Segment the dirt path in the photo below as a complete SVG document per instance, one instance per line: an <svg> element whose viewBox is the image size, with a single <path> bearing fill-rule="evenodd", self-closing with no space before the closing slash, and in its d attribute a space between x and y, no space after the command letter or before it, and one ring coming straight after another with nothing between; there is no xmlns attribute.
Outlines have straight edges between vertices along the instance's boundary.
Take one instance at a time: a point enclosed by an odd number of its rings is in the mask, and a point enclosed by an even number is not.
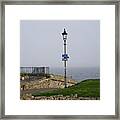
<svg viewBox="0 0 120 120"><path fill-rule="evenodd" d="M40 92L41 93L50 91L59 89L57 88L40 88L42 89L37 89L25 90L23 91L22 89L20 92L21 95L29 93L34 94L32 93Z"/></svg>

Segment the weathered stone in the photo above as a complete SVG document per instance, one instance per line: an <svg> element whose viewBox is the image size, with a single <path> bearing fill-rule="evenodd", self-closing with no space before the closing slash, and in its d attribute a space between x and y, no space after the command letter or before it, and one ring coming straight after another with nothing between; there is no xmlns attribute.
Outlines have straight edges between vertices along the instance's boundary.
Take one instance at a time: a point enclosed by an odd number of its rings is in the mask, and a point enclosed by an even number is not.
<svg viewBox="0 0 120 120"><path fill-rule="evenodd" d="M34 89L47 88L64 88L64 78L61 76L55 75L53 78L53 75L51 79L51 77L47 79L45 78L33 80L23 81L20 82L21 84L21 90L23 90L23 87L22 86L24 86L24 90ZM72 80L67 80L67 86L71 86L77 83L76 81Z"/></svg>
<svg viewBox="0 0 120 120"><path fill-rule="evenodd" d="M75 97L78 97L77 93L76 95L75 93Z"/></svg>

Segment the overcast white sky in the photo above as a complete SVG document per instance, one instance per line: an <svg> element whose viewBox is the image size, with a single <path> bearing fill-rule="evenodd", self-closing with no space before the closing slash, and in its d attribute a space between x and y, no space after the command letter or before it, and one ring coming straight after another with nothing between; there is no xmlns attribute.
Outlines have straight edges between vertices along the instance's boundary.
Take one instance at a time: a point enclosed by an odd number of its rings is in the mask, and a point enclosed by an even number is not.
<svg viewBox="0 0 120 120"><path fill-rule="evenodd" d="M67 52L69 56L68 65L70 67L99 67L100 65L100 21L96 20L76 20L78 21L72 20L74 21L68 20L61 20L63 21L55 20L56 21L50 20L43 21L35 20L22 20L20 23L20 66L40 66L59 67L63 67L62 56L61 58L63 51L63 42L61 32L62 34L64 27L68 33L67 46Z"/></svg>

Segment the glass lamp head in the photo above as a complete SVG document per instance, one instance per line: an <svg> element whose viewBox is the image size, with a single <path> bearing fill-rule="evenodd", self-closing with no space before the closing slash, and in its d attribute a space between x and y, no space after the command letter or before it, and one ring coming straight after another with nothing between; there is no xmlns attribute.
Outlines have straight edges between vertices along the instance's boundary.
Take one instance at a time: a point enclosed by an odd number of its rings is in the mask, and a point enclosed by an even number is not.
<svg viewBox="0 0 120 120"><path fill-rule="evenodd" d="M63 40L67 39L67 33L64 27L64 32L62 33L63 37Z"/></svg>

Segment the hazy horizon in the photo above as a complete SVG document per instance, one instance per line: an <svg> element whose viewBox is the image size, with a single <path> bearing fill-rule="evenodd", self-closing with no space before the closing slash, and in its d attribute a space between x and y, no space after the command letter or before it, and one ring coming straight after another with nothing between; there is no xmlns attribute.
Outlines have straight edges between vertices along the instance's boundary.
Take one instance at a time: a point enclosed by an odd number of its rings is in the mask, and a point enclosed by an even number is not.
<svg viewBox="0 0 120 120"><path fill-rule="evenodd" d="M95 67L99 68L100 66L100 21L98 20L72 20L74 21L68 20L43 20L45 21L37 20L22 20L20 23L20 66L47 66L53 68L62 68L63 66L62 56L63 52L63 41L61 33L62 33L65 27L68 34L67 45L67 52L70 57L67 63L68 68L77 67L82 67L80 68L87 67Z"/></svg>

